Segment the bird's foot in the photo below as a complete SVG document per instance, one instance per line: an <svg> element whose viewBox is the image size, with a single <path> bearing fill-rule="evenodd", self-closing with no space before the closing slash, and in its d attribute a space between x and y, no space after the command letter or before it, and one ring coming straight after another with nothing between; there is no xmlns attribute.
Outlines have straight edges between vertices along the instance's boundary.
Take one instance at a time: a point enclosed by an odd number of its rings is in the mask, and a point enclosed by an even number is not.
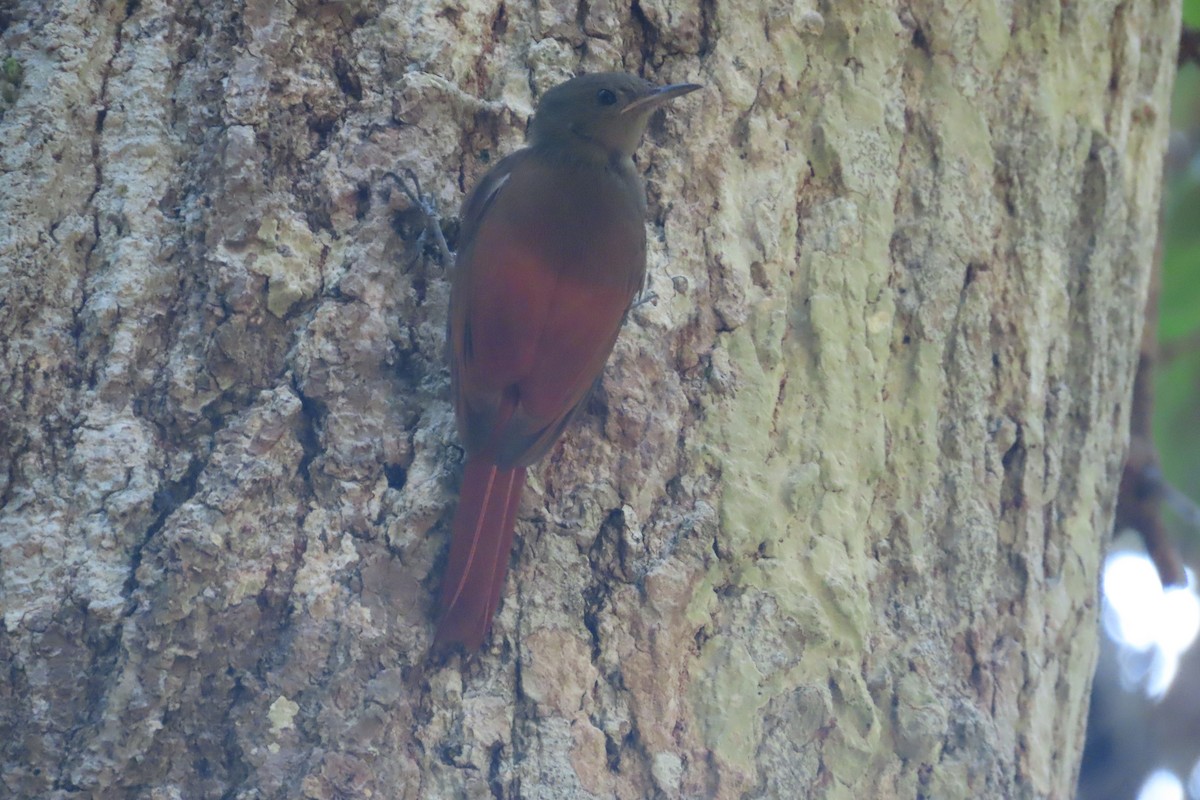
<svg viewBox="0 0 1200 800"><path fill-rule="evenodd" d="M639 293L630 306L631 310L636 309L644 305L651 305L656 306L659 298L658 294L643 287Z"/></svg>
<svg viewBox="0 0 1200 800"><path fill-rule="evenodd" d="M391 178L421 213L424 218L426 233L432 234L443 264L447 266L454 264L454 256L449 247L441 229L440 218L436 203L433 197L422 193L418 178L411 168L406 167L402 170L403 176L391 171L384 173L383 178Z"/></svg>

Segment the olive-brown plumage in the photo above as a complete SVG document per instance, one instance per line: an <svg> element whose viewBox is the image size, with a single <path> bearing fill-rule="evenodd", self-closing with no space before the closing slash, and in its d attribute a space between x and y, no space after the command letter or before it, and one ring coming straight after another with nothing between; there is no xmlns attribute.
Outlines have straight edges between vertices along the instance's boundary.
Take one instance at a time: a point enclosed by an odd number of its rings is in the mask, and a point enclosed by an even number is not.
<svg viewBox="0 0 1200 800"><path fill-rule="evenodd" d="M645 192L632 160L651 114L666 101L701 87L689 83L658 88L634 75L607 73L580 76L546 92L530 125L528 146L500 161L479 183L464 204L459 252L452 285L449 329L452 387L459 431L468 455L442 594L437 641L479 649L497 606L511 549L515 519L527 467L547 452L582 404L604 366L645 273Z"/></svg>

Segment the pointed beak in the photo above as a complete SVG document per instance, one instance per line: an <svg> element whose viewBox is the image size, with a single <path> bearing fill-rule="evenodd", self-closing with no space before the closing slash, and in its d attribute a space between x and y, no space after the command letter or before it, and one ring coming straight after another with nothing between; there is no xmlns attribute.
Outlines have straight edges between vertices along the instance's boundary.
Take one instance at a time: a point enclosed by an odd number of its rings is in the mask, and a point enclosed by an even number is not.
<svg viewBox="0 0 1200 800"><path fill-rule="evenodd" d="M663 86L655 88L634 100L619 113L623 115L637 112L642 110L651 111L676 98L702 88L702 84L682 83Z"/></svg>

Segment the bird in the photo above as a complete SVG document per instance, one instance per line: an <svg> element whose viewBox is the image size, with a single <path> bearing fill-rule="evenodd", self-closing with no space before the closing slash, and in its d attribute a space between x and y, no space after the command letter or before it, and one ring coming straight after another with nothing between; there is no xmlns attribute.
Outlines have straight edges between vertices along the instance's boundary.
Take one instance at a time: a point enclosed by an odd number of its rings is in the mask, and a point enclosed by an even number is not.
<svg viewBox="0 0 1200 800"><path fill-rule="evenodd" d="M632 159L653 113L671 100L703 87L690 82L659 86L633 74L593 72L566 81L543 93L529 126L526 146L499 161L470 192L462 207L457 258L451 284L447 334L452 393L458 430L466 457L448 561L442 582L435 646L480 650L498 605L511 553L517 511L528 467L546 454L580 410L601 373L645 275L647 206L642 181Z"/></svg>

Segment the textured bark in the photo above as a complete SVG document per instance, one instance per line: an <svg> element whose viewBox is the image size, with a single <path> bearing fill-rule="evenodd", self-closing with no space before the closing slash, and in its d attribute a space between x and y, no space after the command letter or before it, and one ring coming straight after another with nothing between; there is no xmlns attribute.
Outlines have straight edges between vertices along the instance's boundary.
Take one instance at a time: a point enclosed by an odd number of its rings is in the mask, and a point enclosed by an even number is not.
<svg viewBox="0 0 1200 800"><path fill-rule="evenodd" d="M682 2L576 3L48 2L0 3L0 57L5 58L0 153L0 657L0 794L19 797L1067 797L1073 790L1097 640L1097 576L1126 442L1130 391L1155 229L1179 8L1159 0L1083 4ZM489 650L441 665L425 658L460 466L443 358L447 273L421 235L421 217L380 175L410 165L440 204L452 242L454 208L491 159L518 146L537 94L576 71L617 68L708 85L653 125L639 157L649 182L652 303L636 308L583 420L530 476L510 575Z"/></svg>

